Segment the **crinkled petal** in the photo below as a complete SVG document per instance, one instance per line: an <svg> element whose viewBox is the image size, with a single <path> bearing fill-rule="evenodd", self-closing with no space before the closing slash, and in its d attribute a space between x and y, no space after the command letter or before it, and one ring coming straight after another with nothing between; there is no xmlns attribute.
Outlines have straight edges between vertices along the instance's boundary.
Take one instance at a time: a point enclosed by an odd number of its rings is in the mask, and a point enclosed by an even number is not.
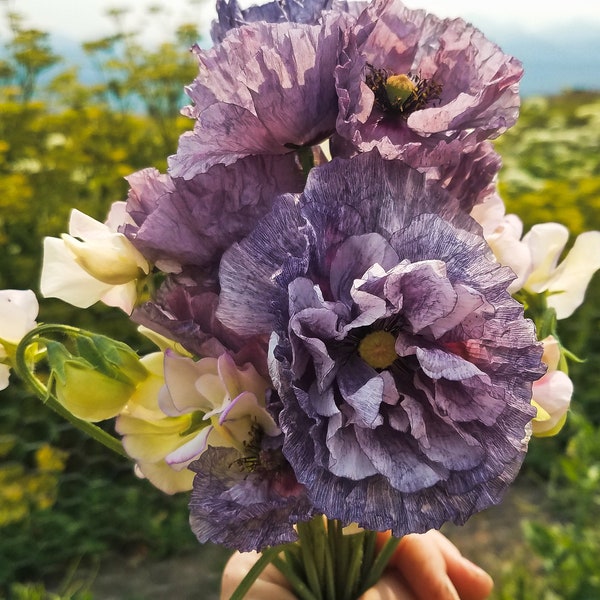
<svg viewBox="0 0 600 600"><path fill-rule="evenodd" d="M130 187L128 209L138 225L126 225L124 231L129 238L148 258L159 264L168 265L170 270L180 271L184 265L191 265L205 269L215 268L225 250L233 243L245 237L270 209L275 198L282 193L299 191L302 187L301 175L291 155L282 157L250 156L230 166L219 165L189 180L178 178L167 178L154 170L145 170L128 177Z"/></svg>
<svg viewBox="0 0 600 600"><path fill-rule="evenodd" d="M186 90L194 104L186 112L198 121L193 131L181 136L177 154L169 159L171 176L189 179L217 164L230 164L245 156L266 154L271 155L287 154L292 149L321 142L334 132L337 113L337 96L333 79L333 73L340 47L339 21L343 20L341 13L328 13L322 26L285 23L272 24L261 22L232 30L222 43L207 51L195 49L200 65L199 75Z"/></svg>
<svg viewBox="0 0 600 600"><path fill-rule="evenodd" d="M241 456L235 449L209 448L199 459L191 464L190 468L196 473L190 503L190 521L192 529L200 542L213 542L242 551L255 550L296 540L297 535L293 527L294 522L309 519L313 512L305 497L303 487L296 482L292 472L288 470L271 473L248 472L236 466Z"/></svg>

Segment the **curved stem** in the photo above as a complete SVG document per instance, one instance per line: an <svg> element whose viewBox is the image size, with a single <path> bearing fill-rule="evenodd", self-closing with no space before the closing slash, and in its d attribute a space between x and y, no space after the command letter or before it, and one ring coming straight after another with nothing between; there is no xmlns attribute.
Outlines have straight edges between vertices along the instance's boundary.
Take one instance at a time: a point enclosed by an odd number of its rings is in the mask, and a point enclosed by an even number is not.
<svg viewBox="0 0 600 600"><path fill-rule="evenodd" d="M29 332L23 337L16 350L14 368L17 374L43 402L47 406L76 427L111 450L124 457L129 458L120 441L93 423L77 418L72 414L59 402L46 385L35 376L33 369L29 366L26 356L28 348L35 342L45 343L39 336L44 333L59 333L63 335L87 335L87 332L75 327L65 325L45 324L37 327Z"/></svg>

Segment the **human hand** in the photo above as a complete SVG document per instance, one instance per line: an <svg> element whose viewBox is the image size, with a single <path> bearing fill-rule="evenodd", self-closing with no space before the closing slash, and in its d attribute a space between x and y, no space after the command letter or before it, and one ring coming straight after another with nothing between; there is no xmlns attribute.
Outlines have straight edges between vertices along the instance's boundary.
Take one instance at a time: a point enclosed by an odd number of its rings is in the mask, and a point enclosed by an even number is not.
<svg viewBox="0 0 600 600"><path fill-rule="evenodd" d="M403 537L384 574L376 585L361 596L361 600L483 600L490 595L493 585L491 577L483 570L462 556L457 548L440 532L432 530L424 534L411 534ZM274 566L269 565L253 585L246 596L246 600L265 600L273 598L280 600L297 600L286 579ZM245 575L258 558L258 553L234 553L225 568L222 581L221 600L228 600ZM378 535L378 541L381 546L390 534L383 533Z"/></svg>
<svg viewBox="0 0 600 600"><path fill-rule="evenodd" d="M423 534L410 534L403 537L389 563L388 567L377 584L363 595L360 600L482 600L489 597L493 587L493 582L490 576L481 568L462 556L457 547L438 531L431 530ZM378 535L378 542L381 546L389 536L387 532Z"/></svg>

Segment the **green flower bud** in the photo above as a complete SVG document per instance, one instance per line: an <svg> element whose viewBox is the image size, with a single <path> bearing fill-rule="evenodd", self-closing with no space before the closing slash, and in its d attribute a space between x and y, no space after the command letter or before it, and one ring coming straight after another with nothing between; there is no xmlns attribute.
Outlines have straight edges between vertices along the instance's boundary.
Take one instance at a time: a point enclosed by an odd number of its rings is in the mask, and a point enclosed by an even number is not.
<svg viewBox="0 0 600 600"><path fill-rule="evenodd" d="M47 359L50 366L55 395L60 403L75 416L83 420L94 422L111 418L119 414L135 391L137 386L148 377L148 372L135 352L126 345L103 336L85 333L70 337L75 342L72 354L62 343L46 340Z"/></svg>
<svg viewBox="0 0 600 600"><path fill-rule="evenodd" d="M111 418L119 414L135 390L135 385L112 378L98 371L85 361L79 358L63 362L61 376L57 376L55 380L55 393L59 402L75 416L83 420L94 422Z"/></svg>

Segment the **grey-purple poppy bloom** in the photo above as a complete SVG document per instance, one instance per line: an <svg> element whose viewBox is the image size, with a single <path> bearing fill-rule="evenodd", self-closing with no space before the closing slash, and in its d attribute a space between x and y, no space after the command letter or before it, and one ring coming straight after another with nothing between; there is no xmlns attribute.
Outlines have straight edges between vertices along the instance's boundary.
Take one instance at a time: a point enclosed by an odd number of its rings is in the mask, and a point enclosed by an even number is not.
<svg viewBox="0 0 600 600"><path fill-rule="evenodd" d="M225 325L247 336L273 331L269 353L271 377L283 405L278 423L284 435L283 452L317 512L373 530L391 529L396 536L440 526L448 520L461 524L473 513L498 502L517 473L526 451L529 424L535 412L530 403L532 384L545 372L533 324L523 317L523 307L506 291L515 274L496 262L478 227L455 197L400 161L383 160L376 151L345 160L337 159L310 172L303 195L283 197L248 237L233 246L223 256L220 272L221 293L217 316Z"/></svg>
<svg viewBox="0 0 600 600"><path fill-rule="evenodd" d="M258 5L252 5L244 9L239 6L237 0L217 0L216 6L217 18L212 24L211 35L213 42L218 43L222 41L229 30L247 24L262 21L269 23L281 23L285 22L300 23L312 25L318 23L324 11L348 12L357 16L366 7L367 2L356 2L344 0L309 0L305 1L291 0L275 0Z"/></svg>
<svg viewBox="0 0 600 600"><path fill-rule="evenodd" d="M224 353L230 353L237 365L251 363L262 376L268 379L267 358L268 339L264 336L242 336L222 324L215 316L218 300L216 291L205 283L198 285L179 276L169 276L157 291L154 298L133 310L132 320L141 325L180 344L186 350L196 356L217 358Z"/></svg>
<svg viewBox="0 0 600 600"><path fill-rule="evenodd" d="M337 132L341 139L334 140L339 153L346 145L365 152L376 147L385 158L400 158L412 144L422 144L431 149L441 140L455 139L469 132L479 141L495 137L515 123L520 105L518 84L523 72L520 62L505 53L479 31L461 19L441 19L422 10L409 10L398 0L375 0L360 16L353 30L354 38L347 46L336 70L336 80L340 102Z"/></svg>
<svg viewBox="0 0 600 600"><path fill-rule="evenodd" d="M491 142L473 143L469 135L464 138L440 142L431 149L422 144L411 144L405 151L404 161L425 174L428 181L435 181L461 202L459 206L468 212L473 205L482 203L490 194L495 193L497 176L502 163L500 155L495 151Z"/></svg>
<svg viewBox="0 0 600 600"><path fill-rule="evenodd" d="M189 180L162 174L155 169L145 169L126 177L130 186L126 208L136 225L125 225L123 232L146 258L165 272L180 272L185 266L210 274L217 269L222 254L232 243L241 239L251 231L259 219L269 211L276 196L285 192L297 192L303 189L303 177L292 155L284 156L249 156L229 166L217 165L205 173L199 174Z"/></svg>
<svg viewBox="0 0 600 600"><path fill-rule="evenodd" d="M338 102L333 74L343 41L342 28L349 15L329 12L325 14L320 25L258 22L231 30L220 44L207 51L194 48L199 64L199 74L186 91L194 104L183 111L196 121L193 131L184 133L180 138L177 154L169 158L169 167L171 176L189 179L217 164L231 164L248 155L284 155L302 147L309 147L325 140L334 132L338 111Z"/></svg>
<svg viewBox="0 0 600 600"><path fill-rule="evenodd" d="M282 457L280 449L262 449L255 462L234 449L209 447L189 468L196 473L189 505L191 527L200 542L213 542L241 551L260 550L264 548L297 540L297 534L293 527L296 522L310 519L313 512L302 485L298 483L292 470Z"/></svg>

